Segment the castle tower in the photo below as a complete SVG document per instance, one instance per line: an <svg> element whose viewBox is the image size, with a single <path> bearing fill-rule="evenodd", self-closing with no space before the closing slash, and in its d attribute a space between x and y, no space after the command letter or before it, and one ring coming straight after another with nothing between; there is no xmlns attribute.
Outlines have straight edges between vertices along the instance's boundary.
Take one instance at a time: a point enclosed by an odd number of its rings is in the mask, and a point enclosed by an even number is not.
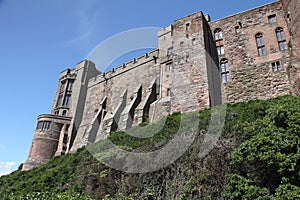
<svg viewBox="0 0 300 200"><path fill-rule="evenodd" d="M179 19L174 22L173 49L173 69L174 67L171 91L172 89L171 96L172 112L190 112L208 108L221 104L221 93L220 70L219 68L217 52L207 19L201 11L183 18Z"/></svg>
<svg viewBox="0 0 300 200"><path fill-rule="evenodd" d="M289 31L291 38L289 45L290 51L290 56L289 63L290 61L289 72L289 77L292 89L291 88L291 92L293 95L300 96L300 34L299 30L300 26L300 20L299 22L300 16L299 10L300 8L300 1L298 0L281 0L283 7L285 15L286 22L288 26Z"/></svg>
<svg viewBox="0 0 300 200"><path fill-rule="evenodd" d="M90 78L99 74L92 62L85 60L79 63L78 63L75 69L67 69L60 73L57 89L52 108L51 114L43 114L38 117L37 125L32 142L27 161L23 165L22 170L26 171L45 163L55 155L61 155L68 153L70 146L71 148L73 134L76 134L76 127L78 127L82 119L82 114L84 107L87 90L87 83Z"/></svg>
<svg viewBox="0 0 300 200"><path fill-rule="evenodd" d="M58 145L60 137L60 135L65 135L70 124L71 118L63 116L59 116L48 114L50 115L41 115L38 117L38 121L35 133L32 142L29 154L27 161L23 165L22 170L26 171L45 163L54 156L57 150Z"/></svg>

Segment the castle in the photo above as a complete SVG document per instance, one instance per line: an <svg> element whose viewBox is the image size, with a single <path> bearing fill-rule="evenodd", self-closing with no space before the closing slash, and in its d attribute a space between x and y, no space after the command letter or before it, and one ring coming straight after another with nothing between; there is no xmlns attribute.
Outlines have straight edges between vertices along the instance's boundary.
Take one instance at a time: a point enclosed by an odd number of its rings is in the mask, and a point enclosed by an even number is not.
<svg viewBox="0 0 300 200"><path fill-rule="evenodd" d="M52 108L51 114L43 114L39 116L36 129L27 161L23 165L22 170L29 170L46 162L53 157L76 151L76 149L107 137L111 131L125 130L146 120L154 121L165 115L175 112L188 112L212 107L225 101L234 103L254 99L266 99L287 94L300 95L300 12L300 0L281 0L211 22L208 14L204 16L202 12L195 13L174 21L174 24L158 31L158 48L105 73L99 72L91 61L87 60L78 63L74 69L67 69L60 74L57 89Z"/></svg>

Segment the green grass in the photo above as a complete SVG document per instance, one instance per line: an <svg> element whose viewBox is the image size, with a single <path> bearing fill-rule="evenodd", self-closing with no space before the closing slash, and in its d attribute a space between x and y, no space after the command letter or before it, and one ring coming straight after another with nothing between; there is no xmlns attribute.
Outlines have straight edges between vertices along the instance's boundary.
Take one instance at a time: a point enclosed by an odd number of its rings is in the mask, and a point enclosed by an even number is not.
<svg viewBox="0 0 300 200"><path fill-rule="evenodd" d="M17 171L8 176L0 177L0 199L60 199L59 195L64 199L82 199L91 197L95 199L117 200L126 199L190 199L220 199L229 184L228 174L235 174L244 175L244 170L232 162L231 156L233 152L238 150L241 144L248 141L256 141L254 138L260 134L260 130L267 126L266 122L273 122L281 125L282 132L290 126L296 131L299 120L300 112L298 108L300 104L300 98L288 96L284 96L264 101L258 100L235 104L228 104L227 107L224 127L219 141L209 154L199 159L199 153L203 140L203 136L206 132L210 122L211 110L207 110L186 114L175 113L162 120L152 124L136 127L127 132L113 132L108 138L110 142L128 151L149 152L162 148L179 132L185 133L196 127L196 137L193 144L180 159L166 167L154 172L139 174L130 174L111 169L100 163L90 154L86 148L79 149L76 153L53 158L45 165L27 172ZM284 185L279 188L277 194L284 193L282 188L291 188L292 193L297 193L299 179L294 175L292 186ZM238 181L242 180L254 191L261 191L257 185L251 185L247 178L236 179L231 189L226 194L230 196ZM105 143L98 148L105 148ZM288 121L283 119L290 115ZM285 172L284 165L280 169Z"/></svg>

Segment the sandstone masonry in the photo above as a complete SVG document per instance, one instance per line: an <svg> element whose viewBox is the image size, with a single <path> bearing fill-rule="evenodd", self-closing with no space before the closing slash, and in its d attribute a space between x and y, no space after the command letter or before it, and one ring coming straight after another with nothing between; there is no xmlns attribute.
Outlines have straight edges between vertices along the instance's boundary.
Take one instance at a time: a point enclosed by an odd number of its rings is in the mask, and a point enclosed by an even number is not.
<svg viewBox="0 0 300 200"><path fill-rule="evenodd" d="M47 162L50 158L72 152L83 146L107 138L111 131L125 130L147 120L153 122L166 115L176 112L189 112L212 107L225 102L237 102L255 99L265 99L287 94L300 95L300 49L299 17L300 0L281 0L211 22L209 16L199 12L174 21L173 25L168 26L158 32L158 48L104 73L99 72L91 61L85 60L77 64L75 68L63 71L60 75L51 113L39 115L37 125L27 161L23 165L23 170L29 170Z"/></svg>

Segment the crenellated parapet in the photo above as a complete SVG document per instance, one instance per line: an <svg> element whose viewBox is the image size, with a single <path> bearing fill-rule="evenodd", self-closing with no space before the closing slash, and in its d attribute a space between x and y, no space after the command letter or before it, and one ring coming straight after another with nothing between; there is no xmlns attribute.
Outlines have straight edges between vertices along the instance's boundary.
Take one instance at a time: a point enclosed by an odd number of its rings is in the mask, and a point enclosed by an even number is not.
<svg viewBox="0 0 300 200"><path fill-rule="evenodd" d="M150 62L154 62L152 63L156 64L156 62L159 57L159 49L155 49L151 51L136 58L130 60L125 63L121 64L115 68L113 68L106 72L90 79L89 82L89 86L91 86L107 80L108 79L118 76L131 70L135 68Z"/></svg>

